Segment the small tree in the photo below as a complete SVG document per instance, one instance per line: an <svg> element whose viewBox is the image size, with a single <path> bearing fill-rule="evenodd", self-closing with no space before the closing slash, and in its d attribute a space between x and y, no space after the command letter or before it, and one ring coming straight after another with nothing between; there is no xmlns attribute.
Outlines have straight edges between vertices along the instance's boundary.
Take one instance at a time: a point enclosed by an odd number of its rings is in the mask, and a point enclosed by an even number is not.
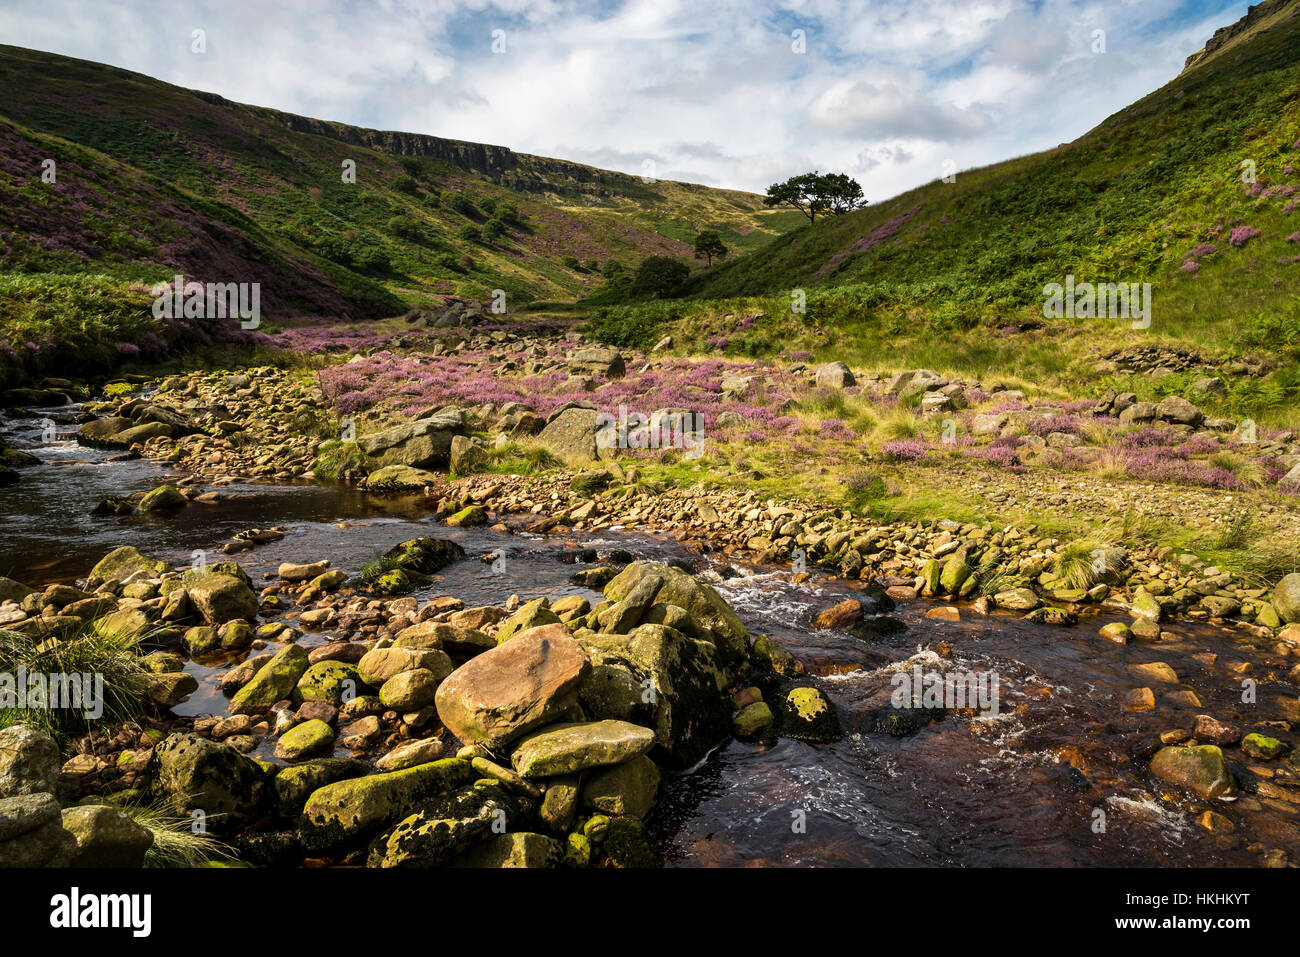
<svg viewBox="0 0 1300 957"><path fill-rule="evenodd" d="M814 172L792 177L784 182L769 186L764 202L768 207L783 206L798 210L814 222L819 213L843 214L866 205L860 185L845 174L822 174Z"/></svg>
<svg viewBox="0 0 1300 957"><path fill-rule="evenodd" d="M728 249L723 243L718 233L713 230L703 230L696 237L694 249L694 254L696 259L706 258L708 267L712 265L712 258L715 256L722 260L728 253Z"/></svg>
<svg viewBox="0 0 1300 957"><path fill-rule="evenodd" d="M393 182L393 187L402 192L412 195L418 195L420 191L417 183L412 177L403 175L396 178Z"/></svg>
<svg viewBox="0 0 1300 957"><path fill-rule="evenodd" d="M651 298L671 298L679 289L690 273L689 266L679 260L663 256L651 256L642 262L632 283L631 291L633 295Z"/></svg>

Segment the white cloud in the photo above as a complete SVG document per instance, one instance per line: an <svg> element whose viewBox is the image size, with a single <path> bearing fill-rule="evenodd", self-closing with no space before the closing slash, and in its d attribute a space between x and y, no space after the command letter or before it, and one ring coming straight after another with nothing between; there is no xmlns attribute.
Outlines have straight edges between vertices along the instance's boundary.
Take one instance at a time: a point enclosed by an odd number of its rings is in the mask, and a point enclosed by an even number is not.
<svg viewBox="0 0 1300 957"><path fill-rule="evenodd" d="M0 41L97 60L237 100L343 122L492 143L641 174L645 159L654 159L659 176L685 175L714 184L761 191L772 182L812 168L850 171L874 202L937 177L946 158L964 169L1072 140L1106 116L1173 78L1214 29L1244 14L1245 2L1154 0L1121 4L1079 0L811 0L616 0L575 4L548 0L282 0L124 0L87 4L82 0L6 0L0 10ZM207 30L208 54L190 53L190 31ZM798 27L807 33L807 53L792 53L790 32ZM1090 52L1093 29L1107 30L1107 53ZM492 30L506 30L506 54L491 53Z"/></svg>

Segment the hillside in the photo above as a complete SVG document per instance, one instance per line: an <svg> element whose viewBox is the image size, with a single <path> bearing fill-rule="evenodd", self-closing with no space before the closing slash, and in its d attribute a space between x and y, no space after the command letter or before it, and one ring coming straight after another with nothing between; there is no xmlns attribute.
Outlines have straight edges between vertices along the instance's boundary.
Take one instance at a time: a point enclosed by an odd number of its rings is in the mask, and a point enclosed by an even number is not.
<svg viewBox="0 0 1300 957"><path fill-rule="evenodd" d="M797 230L755 254L736 259L698 277L691 292L701 298L765 294L795 287L876 284L883 296L910 302L957 301L977 305L987 315L1041 300L1041 287L1070 273L1099 280L1159 282L1168 299L1188 308L1201 305L1193 288L1212 276L1236 286L1224 273L1246 272L1249 285L1280 278L1279 296L1296 291L1300 270L1276 261L1300 250L1285 238L1295 232L1300 130L1300 5L1291 0L1273 19L1272 29L1234 38L1231 56L1215 55L1194 63L1170 84L1113 116L1073 142L1053 150L958 174L954 183L934 182L863 210ZM1262 231L1240 255L1231 250L1190 275L1181 271L1189 250L1204 242L1227 247L1229 230L1241 224ZM1256 163L1255 185L1242 184L1242 160Z"/></svg>
<svg viewBox="0 0 1300 957"><path fill-rule="evenodd" d="M23 271L97 271L128 279L167 277L178 269L200 277L250 276L271 283L328 289L324 292L285 289L271 304L291 312L348 319L402 308L395 297L414 303L442 293L486 297L494 288L504 288L514 301L571 298L599 281L588 262L616 260L629 268L651 253L691 256L685 242L701 227L718 228L737 248L755 248L793 224L792 216L765 210L758 195L665 181L643 183L640 178L489 146L405 133L368 130L236 103L100 64L0 45L0 188L4 193L0 230L15 237L0 255L0 269ZM52 156L63 171L53 194L72 194L73 204L51 202L31 158ZM342 182L344 160L356 162L356 184ZM230 247L244 248L240 262L223 257ZM80 201L95 211L85 218Z"/></svg>

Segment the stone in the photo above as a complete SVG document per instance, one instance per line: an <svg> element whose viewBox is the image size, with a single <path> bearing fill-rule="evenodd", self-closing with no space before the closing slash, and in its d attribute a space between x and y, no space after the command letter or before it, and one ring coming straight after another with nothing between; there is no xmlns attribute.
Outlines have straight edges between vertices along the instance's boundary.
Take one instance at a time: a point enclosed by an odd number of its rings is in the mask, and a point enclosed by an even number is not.
<svg viewBox="0 0 1300 957"><path fill-rule="evenodd" d="M552 831L566 832L572 824L576 813L579 791L579 779L575 776L558 776L548 780L539 812L539 816Z"/></svg>
<svg viewBox="0 0 1300 957"><path fill-rule="evenodd" d="M595 409L572 407L561 412L549 422L537 436L537 441L559 457L569 462L583 464L613 457L616 449L606 441L604 449L598 446L597 437L601 431L602 421Z"/></svg>
<svg viewBox="0 0 1300 957"><path fill-rule="evenodd" d="M580 798L582 806L610 815L627 814L643 819L654 805L661 778L660 770L648 756L642 755L622 763L587 774L583 779Z"/></svg>
<svg viewBox="0 0 1300 957"><path fill-rule="evenodd" d="M1252 733L1245 736L1241 742L1241 748L1243 753L1250 757L1266 760L1271 760L1280 757L1290 749L1288 745L1277 739L1258 733Z"/></svg>
<svg viewBox="0 0 1300 957"><path fill-rule="evenodd" d="M232 699L229 709L232 714L251 713L265 710L278 701L289 699L298 683L309 667L308 651L295 644L288 644L264 665L237 691Z"/></svg>
<svg viewBox="0 0 1300 957"><path fill-rule="evenodd" d="M421 669L431 673L440 682L453 672L454 666L449 656L441 650L425 650L389 647L370 650L357 663L357 670L363 682L371 687L380 688L388 681L401 673Z"/></svg>
<svg viewBox="0 0 1300 957"><path fill-rule="evenodd" d="M846 628L862 619L864 612L861 602L855 599L847 599L819 613L814 622L814 627L821 629Z"/></svg>
<svg viewBox="0 0 1300 957"><path fill-rule="evenodd" d="M91 570L91 577L104 581L115 579L121 581L140 571L145 572L148 577L160 577L169 570L164 562L150 559L133 546L121 546L105 555Z"/></svg>
<svg viewBox="0 0 1300 957"><path fill-rule="evenodd" d="M994 594L994 601L996 606L1013 610L1030 611L1037 609L1043 603L1035 592L1028 588L1021 587L1005 590Z"/></svg>
<svg viewBox="0 0 1300 957"><path fill-rule="evenodd" d="M1163 781L1190 790L1203 799L1230 798L1236 795L1238 788L1221 750L1212 744L1191 747L1183 746L1166 747L1157 752L1151 762L1150 769L1153 775Z"/></svg>
<svg viewBox="0 0 1300 957"><path fill-rule="evenodd" d="M1228 723L1219 720L1208 714L1199 714L1196 718L1193 734L1197 740L1223 746L1236 745L1242 738L1242 730Z"/></svg>
<svg viewBox="0 0 1300 957"><path fill-rule="evenodd" d="M774 724L774 716L770 707L764 701L758 701L747 705L733 718L732 724L733 734L738 738L742 739L756 737Z"/></svg>
<svg viewBox="0 0 1300 957"><path fill-rule="evenodd" d="M21 724L14 724L0 731L0 797L5 798L55 791L61 765L58 745L49 735Z"/></svg>
<svg viewBox="0 0 1300 957"><path fill-rule="evenodd" d="M644 578L657 577L663 581L654 596L654 602L678 606L688 612L692 618L712 630L722 665L737 664L746 658L749 650L749 634L739 619L715 589L676 567L657 562L639 561L629 565L605 586L604 597L611 601L622 601Z"/></svg>
<svg viewBox="0 0 1300 957"><path fill-rule="evenodd" d="M577 350L568 359L567 366L571 375L579 375L602 376L606 378L618 378L624 375L626 367L623 357L614 349L602 347L592 347Z"/></svg>
<svg viewBox="0 0 1300 957"><path fill-rule="evenodd" d="M384 682L379 691L379 699L386 707L402 712L413 712L434 702L437 689L440 679L434 672L424 668L416 668L395 675Z"/></svg>
<svg viewBox="0 0 1300 957"><path fill-rule="evenodd" d="M189 504L189 500L176 488L171 485L163 485L152 490L142 498L137 507L139 512L161 511L170 510L183 507Z"/></svg>
<svg viewBox="0 0 1300 957"><path fill-rule="evenodd" d="M368 474L361 484L370 489L389 490L413 488L424 488L437 485L442 479L434 472L405 465L386 465L378 468Z"/></svg>
<svg viewBox="0 0 1300 957"><path fill-rule="evenodd" d="M1130 664L1129 669L1137 676L1144 679L1167 683L1177 683L1179 679L1172 667L1163 662L1153 662L1140 664Z"/></svg>
<svg viewBox="0 0 1300 957"><path fill-rule="evenodd" d="M311 719L296 725L284 733L277 744L275 751L276 756L288 760L295 760L327 750L335 741L335 732L327 723L318 719Z"/></svg>
<svg viewBox="0 0 1300 957"><path fill-rule="evenodd" d="M407 466L418 469L434 469L446 467L449 462L452 438L456 435L466 435L467 427L464 414L456 410L445 410L432 416L356 439L358 447L366 457L372 471L385 466Z"/></svg>
<svg viewBox="0 0 1300 957"><path fill-rule="evenodd" d="M334 660L325 660L310 665L296 684L297 693L304 701L317 702L326 702L338 706L357 694L362 682L358 669L354 666L345 662Z"/></svg>
<svg viewBox="0 0 1300 957"><path fill-rule="evenodd" d="M511 615L502 622L495 635L496 644L502 644L521 632L548 625L561 623L559 617L550 609L548 599L544 597L523 604Z"/></svg>
<svg viewBox="0 0 1300 957"><path fill-rule="evenodd" d="M1282 621L1289 624L1300 622L1300 573L1291 573L1282 578L1274 589L1271 598L1271 603Z"/></svg>
<svg viewBox="0 0 1300 957"><path fill-rule="evenodd" d="M258 598L249 586L234 576L215 573L202 576L188 586L186 590L193 605L208 623L220 625L235 619L249 619L256 616L258 609Z"/></svg>
<svg viewBox="0 0 1300 957"><path fill-rule="evenodd" d="M457 435L452 438L449 455L450 470L458 476L469 475L483 470L489 461L486 451L479 445L465 436Z"/></svg>
<svg viewBox="0 0 1300 957"><path fill-rule="evenodd" d="M291 582L300 582L309 580L325 572L330 564L328 560L317 561L318 562L300 564L282 563L278 566L277 575L280 579Z"/></svg>
<svg viewBox="0 0 1300 957"><path fill-rule="evenodd" d="M442 757L445 747L439 738L426 738L403 742L376 761L376 767L381 771L397 771L434 761Z"/></svg>
<svg viewBox="0 0 1300 957"><path fill-rule="evenodd" d="M822 365L815 370L814 377L817 386L838 389L850 388L856 385L855 377L847 365L840 360Z"/></svg>
<svg viewBox="0 0 1300 957"><path fill-rule="evenodd" d="M575 702L577 686L590 670L587 654L562 624L557 623L525 630L506 642L473 658L451 673L439 686L434 700L441 722L464 744L479 744L497 751L526 733L558 719Z"/></svg>
<svg viewBox="0 0 1300 957"><path fill-rule="evenodd" d="M843 734L833 705L821 690L812 686L789 690L782 699L782 716L781 733L788 737L815 742L829 742L837 739Z"/></svg>
<svg viewBox="0 0 1300 957"><path fill-rule="evenodd" d="M542 834L529 832L511 832L493 837L453 861L453 866L479 868L549 868L557 865L561 855L560 845L554 840Z"/></svg>
<svg viewBox="0 0 1300 957"><path fill-rule="evenodd" d="M448 758L394 772L383 772L328 784L312 793L305 804L299 823L303 844L308 850L319 851L358 842L395 821L409 807L441 793L465 786L474 780L475 774L469 762L458 758Z"/></svg>
<svg viewBox="0 0 1300 957"><path fill-rule="evenodd" d="M352 758L325 758L300 763L280 768L274 778L275 812L281 819L294 819L299 815L307 799L312 793L328 784L362 775L368 769L363 761Z"/></svg>
<svg viewBox="0 0 1300 957"><path fill-rule="evenodd" d="M64 829L74 835L77 847L69 866L89 868L134 868L143 867L145 856L154 843L153 831L138 824L115 807L107 805L84 805L63 810L61 822Z"/></svg>
<svg viewBox="0 0 1300 957"><path fill-rule="evenodd" d="M574 773L591 768L619 763L649 751L655 742L655 733L648 728L617 720L599 721L554 725L532 734L520 741L512 756L513 768L524 777L543 777Z"/></svg>
<svg viewBox="0 0 1300 957"><path fill-rule="evenodd" d="M405 628L397 634L391 647L427 650L441 650L456 658L468 658L495 647L497 643L495 639L476 629L445 622L427 621Z"/></svg>
<svg viewBox="0 0 1300 957"><path fill-rule="evenodd" d="M475 786L437 797L377 837L370 845L367 866L380 868L413 867L427 868L444 864L479 841L497 820L511 821L515 815L513 803L499 788Z"/></svg>
<svg viewBox="0 0 1300 957"><path fill-rule="evenodd" d="M1195 427L1200 425L1204 419L1203 413L1187 400L1178 396L1167 396L1159 402L1155 409L1157 417L1167 422Z"/></svg>
<svg viewBox="0 0 1300 957"><path fill-rule="evenodd" d="M67 866L76 850L76 838L61 825L59 804L52 794L39 793L0 798L0 865L8 868L61 867Z"/></svg>
<svg viewBox="0 0 1300 957"><path fill-rule="evenodd" d="M199 689L199 683L194 675L184 672L167 672L158 674L149 674L145 680L145 695L162 709L172 709Z"/></svg>
<svg viewBox="0 0 1300 957"><path fill-rule="evenodd" d="M253 819L270 796L267 778L262 766L227 744L210 741L192 733L171 735L155 748L150 765L154 793L170 800L177 812L186 815L197 810L205 814L208 828L215 834L232 834Z"/></svg>

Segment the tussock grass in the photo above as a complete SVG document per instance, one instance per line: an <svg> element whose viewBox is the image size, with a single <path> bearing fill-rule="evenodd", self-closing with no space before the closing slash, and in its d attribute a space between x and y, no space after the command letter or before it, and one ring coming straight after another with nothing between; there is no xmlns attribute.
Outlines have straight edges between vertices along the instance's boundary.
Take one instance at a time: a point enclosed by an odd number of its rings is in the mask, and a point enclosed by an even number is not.
<svg viewBox="0 0 1300 957"><path fill-rule="evenodd" d="M146 702L147 674L136 651L137 639L98 631L88 624L62 638L37 638L12 631L0 631L0 673L17 675L21 667L28 674L102 676L103 714L97 719L87 719L83 708L0 708L0 728L21 723L48 734L61 742L88 732L92 727L130 721L142 715ZM97 689L87 688L84 693L92 693Z"/></svg>

